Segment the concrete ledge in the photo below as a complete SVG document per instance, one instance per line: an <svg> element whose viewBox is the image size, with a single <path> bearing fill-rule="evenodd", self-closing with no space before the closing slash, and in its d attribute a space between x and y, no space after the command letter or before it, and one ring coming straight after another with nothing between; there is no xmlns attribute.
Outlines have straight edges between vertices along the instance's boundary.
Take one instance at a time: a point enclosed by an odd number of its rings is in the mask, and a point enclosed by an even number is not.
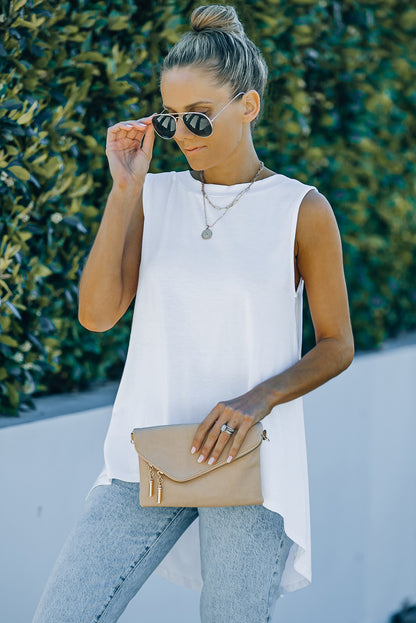
<svg viewBox="0 0 416 623"><path fill-rule="evenodd" d="M372 352L382 352L386 350L390 350L396 348L402 348L400 347L415 345L416 343L416 330L414 331L404 332L399 334L397 337L387 339L381 346L379 350L373 351L365 351L357 354L359 355L363 354L364 355L368 354Z"/></svg>
<svg viewBox="0 0 416 623"><path fill-rule="evenodd" d="M89 410L110 405L114 402L119 384L119 381L109 381L104 383L94 385L91 389L84 392L74 392L48 395L34 398L36 409L20 411L18 416L13 416L0 414L0 428L25 424L36 421L41 421L50 418Z"/></svg>
<svg viewBox="0 0 416 623"><path fill-rule="evenodd" d="M82 392L73 392L41 396L33 399L36 407L34 410L27 409L19 411L19 416L12 416L0 414L0 429L9 426L15 426L49 418L88 410L113 404L115 399L120 381L109 381L102 383L93 384L90 390ZM356 352L355 358L374 356L393 349L416 345L416 331L401 334L396 338L386 340L378 350L360 351Z"/></svg>

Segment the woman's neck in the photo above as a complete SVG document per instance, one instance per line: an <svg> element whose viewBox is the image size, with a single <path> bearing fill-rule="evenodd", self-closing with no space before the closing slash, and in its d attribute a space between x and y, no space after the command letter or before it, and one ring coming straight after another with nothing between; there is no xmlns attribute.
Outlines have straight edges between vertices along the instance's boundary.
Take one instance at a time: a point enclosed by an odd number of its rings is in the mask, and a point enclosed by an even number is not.
<svg viewBox="0 0 416 623"><path fill-rule="evenodd" d="M245 128L245 133L241 140L233 150L225 157L220 158L217 163L203 170L204 179L206 184L216 184L224 186L232 186L235 184L249 184L260 168L260 160L255 150L250 130L247 125ZM276 174L269 169L263 168L257 180ZM193 177L198 180L202 181L202 171L194 171Z"/></svg>
<svg viewBox="0 0 416 623"><path fill-rule="evenodd" d="M225 171L222 169L218 174L212 169L208 169L204 171L199 171L191 170L191 174L193 178L199 181L203 181L202 172L204 175L205 184L212 184L229 186L237 184L249 183L256 174L261 163L257 160L251 169L247 168L247 172L245 175L244 171ZM257 179L257 181L277 174L264 166L261 172Z"/></svg>
<svg viewBox="0 0 416 623"><path fill-rule="evenodd" d="M251 135L247 138L243 139L237 147L225 157L220 158L217 163L204 169L203 173L206 184L216 184L224 186L232 186L235 184L249 184L259 170L260 160L256 152ZM258 178L260 180L275 174L269 169L263 168ZM202 181L202 171L194 171L192 176L196 179ZM250 132L247 128L246 133Z"/></svg>

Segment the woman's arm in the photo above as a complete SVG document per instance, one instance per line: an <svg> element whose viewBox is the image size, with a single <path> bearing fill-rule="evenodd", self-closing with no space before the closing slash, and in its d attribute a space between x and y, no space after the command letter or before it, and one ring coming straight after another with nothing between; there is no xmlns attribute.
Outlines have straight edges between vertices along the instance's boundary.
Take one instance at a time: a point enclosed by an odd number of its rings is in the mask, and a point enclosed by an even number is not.
<svg viewBox="0 0 416 623"><path fill-rule="evenodd" d="M79 286L79 300L78 317L80 324L91 331L102 332L110 330L124 314L136 294L141 256L142 238L144 218L142 200L142 185L119 188L115 183L108 197L102 220L82 273Z"/></svg>
<svg viewBox="0 0 416 623"><path fill-rule="evenodd" d="M348 297L343 268L341 238L333 210L327 199L316 190L312 190L305 196L300 207L296 234L295 249L298 270L304 280L311 315L315 333L316 345L295 364L285 371L261 383L257 388L262 391L270 407L292 400L311 391L339 374L351 364L354 356L354 343L349 310Z"/></svg>
<svg viewBox="0 0 416 623"><path fill-rule="evenodd" d="M249 428L269 414L273 407L306 394L342 372L351 364L354 356L354 343L349 311L348 298L343 268L341 238L333 211L327 199L316 190L311 190L303 199L299 211L295 244L295 252L298 271L304 280L317 344L290 368L262 382L241 396L218 403L203 421L197 430L192 443L195 452L205 461L210 457L217 460L229 438L228 434L220 432L221 424L226 423L236 429L230 451L231 460L236 456ZM208 431L206 442L202 443Z"/></svg>
<svg viewBox="0 0 416 623"><path fill-rule="evenodd" d="M92 331L103 332L111 329L127 310L137 290L144 220L143 205L143 189L152 156L154 132L150 116L135 120L121 122L109 127L107 131L106 152L113 184L95 240L89 254L80 279L78 317L80 324Z"/></svg>

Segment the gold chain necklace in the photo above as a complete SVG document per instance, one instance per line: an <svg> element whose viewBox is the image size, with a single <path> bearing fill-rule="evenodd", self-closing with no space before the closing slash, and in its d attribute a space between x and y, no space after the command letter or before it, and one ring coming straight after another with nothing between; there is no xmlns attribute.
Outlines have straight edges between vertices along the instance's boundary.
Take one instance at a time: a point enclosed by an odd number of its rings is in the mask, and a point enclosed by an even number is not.
<svg viewBox="0 0 416 623"><path fill-rule="evenodd" d="M260 161L258 170L246 188L239 192L232 202L227 206L222 207L214 205L209 198L206 193L204 188L205 184L205 179L203 171L201 172L202 180L202 191L203 199L204 213L206 228L202 231L201 236L204 239L210 239L212 236L212 227L222 218L223 218L230 208L250 189L252 185L257 179L261 172L264 167L264 163ZM216 209L220 210L224 210L224 213L220 216L209 226L207 222L206 209L206 199L210 204L210 205Z"/></svg>

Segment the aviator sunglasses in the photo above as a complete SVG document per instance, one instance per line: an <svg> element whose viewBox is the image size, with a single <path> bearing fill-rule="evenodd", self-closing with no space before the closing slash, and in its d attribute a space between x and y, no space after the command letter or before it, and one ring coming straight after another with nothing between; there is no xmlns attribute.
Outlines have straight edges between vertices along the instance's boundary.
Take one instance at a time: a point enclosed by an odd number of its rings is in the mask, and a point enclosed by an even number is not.
<svg viewBox="0 0 416 623"><path fill-rule="evenodd" d="M213 127L212 123L219 115L226 108L238 97L246 92L240 92L229 102L211 119L206 114L199 112L169 113L164 113L156 114L152 119L153 126L157 134L163 139L168 140L173 138L175 134L177 126L177 122L176 117L180 115L183 119L184 124L188 130L197 136L202 137L209 137L213 132Z"/></svg>

